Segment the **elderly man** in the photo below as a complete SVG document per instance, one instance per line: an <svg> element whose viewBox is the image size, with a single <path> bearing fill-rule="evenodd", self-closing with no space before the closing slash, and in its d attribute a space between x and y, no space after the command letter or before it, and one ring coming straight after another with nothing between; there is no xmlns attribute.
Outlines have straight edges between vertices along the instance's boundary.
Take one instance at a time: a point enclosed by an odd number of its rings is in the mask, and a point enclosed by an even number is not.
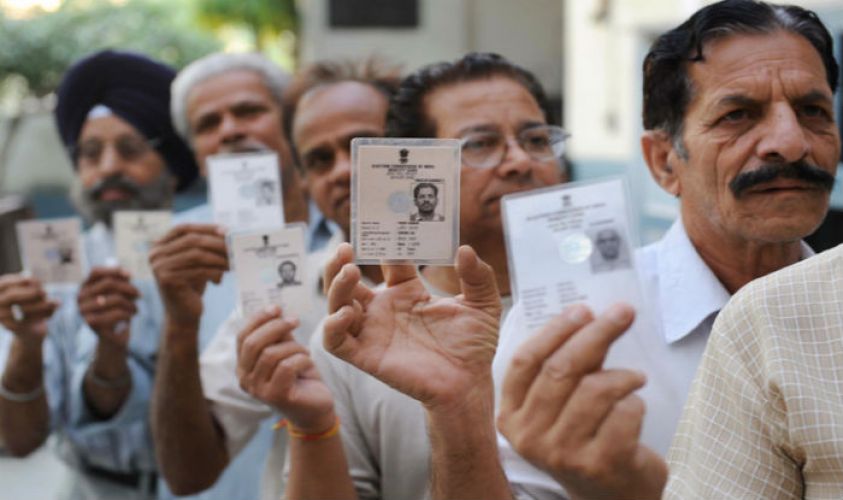
<svg viewBox="0 0 843 500"><path fill-rule="evenodd" d="M81 288L55 288L23 275L0 276L0 322L13 335L0 388L0 432L7 447L16 455L25 455L42 443L52 427L62 432L64 455L81 472L67 492L69 498L143 498L154 493L155 467L147 420L150 373L158 343L154 318L162 313L150 283L132 282L127 272L106 265L114 258L114 243L110 228L112 213L121 209L160 209L169 207L174 189L187 186L199 172L187 147L179 139L169 122L169 86L176 71L143 56L123 52L103 51L77 62L66 74L59 89L55 115L58 129L76 170L72 191L73 202L93 225L84 235L85 254L93 269ZM16 321L9 305L18 303L24 316Z"/></svg>
<svg viewBox="0 0 843 500"><path fill-rule="evenodd" d="M249 464L251 478L260 473L266 460L260 497L277 499L282 489L280 471L283 463L286 434L260 435L263 446L274 445L268 461L262 456L244 457L243 447L262 425L264 431L271 432L273 409L241 391L236 374L237 354L235 340L240 324L233 312L233 301L222 312L230 315L203 353L197 367L195 344L187 360L183 350L189 340L195 343L195 337L172 337L173 355L160 361L167 364L165 377L159 376L154 417L158 426L159 454L171 485L183 493L200 490L214 482L219 475L237 473L228 462L232 460ZM383 135L387 104L397 82L394 72L369 64L319 62L303 70L291 83L277 116L282 116L288 127L285 131L295 152L311 198L326 217L318 229L333 228L337 244L349 227L349 142L352 137ZM318 268L326 258L321 252L313 252L306 259L314 282L303 284L312 290L314 303L309 314L300 317L299 338L305 342L324 313L325 307L318 278ZM188 100L201 100L203 92L201 82ZM211 264L197 267L212 276L218 270ZM156 265L157 256L152 259L160 274L166 270L164 265ZM216 247L216 257L223 257L224 247ZM213 87L216 77L208 81ZM290 315L301 315L296 311L290 311ZM200 110L206 105L193 106Z"/></svg>
<svg viewBox="0 0 843 500"><path fill-rule="evenodd" d="M667 476L663 458L715 317L733 293L754 279L795 263L810 253L800 239L814 231L825 215L841 147L832 109L838 76L830 35L814 14L801 8L741 0L730 0L704 7L683 24L658 38L644 62L644 156L657 183L680 199L681 217L661 241L637 254L645 292L653 301L657 331L632 330L621 336L632 321L633 311L619 305L595 320L583 307L572 307L519 349L513 339L524 328L515 322L503 327L500 355L512 358L504 384L498 425L514 450L550 475L544 475L520 462L506 445L502 452L514 479L550 489L558 482L573 496L603 498L658 498ZM729 493L702 494L704 485L732 484L730 468L717 468L723 475L707 474L703 467L678 497L771 498L782 483L764 485L737 480ZM725 433L704 437L711 453L705 457L688 448L681 458L699 464L726 451ZM755 475L767 465L757 462L738 464ZM695 422L719 418L714 410L708 415L696 415ZM782 459L795 449L779 448ZM644 384L647 379L639 398L633 392Z"/></svg>
<svg viewBox="0 0 843 500"><path fill-rule="evenodd" d="M363 498L408 499L438 496L449 498L485 498L507 486L500 473L486 476L488 469L498 470L492 415L491 361L501 308L499 294L510 295L499 202L502 195L560 183L567 177L552 149L566 137L562 129L547 124L551 112L541 87L531 73L493 54L470 54L457 61L428 66L405 78L390 106L388 125L390 136L460 138L473 147L464 150L460 205L461 241L476 248L461 247L455 268L426 266L420 274L411 266L386 266L386 288L373 291L361 282L361 269L351 264L351 248L344 244L326 267L330 316L311 343L312 356L289 335L292 325L275 310L251 317L239 336L239 370L242 384L253 393L269 401L286 415L291 457L287 493L290 498ZM480 355L483 361L462 367L458 360ZM488 423L477 436L471 428L475 419ZM475 464L462 459L476 452L482 463ZM535 137L544 137L547 147L538 147ZM433 300L431 294L447 297Z"/></svg>

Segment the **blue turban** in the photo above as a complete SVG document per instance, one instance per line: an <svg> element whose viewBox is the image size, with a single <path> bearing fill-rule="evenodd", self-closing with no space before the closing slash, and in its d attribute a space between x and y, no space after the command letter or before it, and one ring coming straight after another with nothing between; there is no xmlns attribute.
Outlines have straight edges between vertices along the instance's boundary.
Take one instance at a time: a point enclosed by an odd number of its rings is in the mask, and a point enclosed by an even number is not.
<svg viewBox="0 0 843 500"><path fill-rule="evenodd" d="M169 112L170 84L177 74L173 69L139 54L106 50L91 55L77 62L66 72L57 92L58 100L55 112L55 118L62 141L69 150L74 150L80 133L91 109L98 105L104 105L116 115L133 126L149 140L156 140L155 148L164 159L168 169L177 179L177 191L185 188L198 176L198 168L190 150L173 129Z"/></svg>

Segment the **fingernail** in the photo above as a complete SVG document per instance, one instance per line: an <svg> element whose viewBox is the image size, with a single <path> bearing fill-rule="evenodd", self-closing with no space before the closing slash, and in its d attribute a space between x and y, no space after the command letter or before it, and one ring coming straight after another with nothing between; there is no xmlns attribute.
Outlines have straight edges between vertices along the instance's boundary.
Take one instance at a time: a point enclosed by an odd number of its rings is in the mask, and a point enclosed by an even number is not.
<svg viewBox="0 0 843 500"><path fill-rule="evenodd" d="M276 315L279 313L278 308L276 305L267 305L264 309L264 313L271 315Z"/></svg>
<svg viewBox="0 0 843 500"><path fill-rule="evenodd" d="M624 325L629 322L631 317L632 313L629 307L625 305L621 304L615 304L608 309L606 313L606 317L612 322L619 325Z"/></svg>
<svg viewBox="0 0 843 500"><path fill-rule="evenodd" d="M568 312L568 316L570 320L576 323L585 323L588 318L588 310L585 306L581 305L575 305L570 308Z"/></svg>

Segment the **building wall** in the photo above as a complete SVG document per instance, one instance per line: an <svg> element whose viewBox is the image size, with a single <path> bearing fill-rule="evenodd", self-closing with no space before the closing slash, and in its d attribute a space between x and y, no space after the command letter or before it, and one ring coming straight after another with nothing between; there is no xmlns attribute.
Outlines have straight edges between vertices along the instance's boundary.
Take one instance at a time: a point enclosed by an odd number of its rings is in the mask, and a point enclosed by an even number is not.
<svg viewBox="0 0 843 500"><path fill-rule="evenodd" d="M508 57L536 73L551 94L560 95L562 87L562 48L560 44L562 24L562 0L419 0L419 27L412 29L335 29L328 26L328 0L300 0L299 4L303 19L300 60L305 63L321 58L344 57L359 57L371 53L378 53L404 65L408 72L428 63L453 59L469 51L494 51Z"/></svg>

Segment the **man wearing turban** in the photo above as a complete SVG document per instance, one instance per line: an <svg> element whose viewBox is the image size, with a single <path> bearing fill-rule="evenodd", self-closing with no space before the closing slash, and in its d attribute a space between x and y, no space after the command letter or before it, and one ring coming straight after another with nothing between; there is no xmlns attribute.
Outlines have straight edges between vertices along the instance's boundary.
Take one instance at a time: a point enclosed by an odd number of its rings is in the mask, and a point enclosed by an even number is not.
<svg viewBox="0 0 843 500"><path fill-rule="evenodd" d="M173 129L169 117L170 86L176 71L144 56L125 52L102 51L78 61L66 74L57 92L56 125L76 171L70 194L76 207L91 225L83 237L91 272L81 287L54 289L22 274L0 276L0 322L7 332L0 332L0 362L6 356L5 369L0 380L0 434L11 454L23 456L40 447L52 429L59 430L59 453L77 469L72 487L66 489L68 498L155 498L155 465L148 426L149 372L153 369L158 339L155 318L162 314L153 282L133 281L126 271L110 265L115 253L110 221L115 210L169 209L175 191L187 188L199 172L192 155ZM4 342L9 355L2 356Z"/></svg>

